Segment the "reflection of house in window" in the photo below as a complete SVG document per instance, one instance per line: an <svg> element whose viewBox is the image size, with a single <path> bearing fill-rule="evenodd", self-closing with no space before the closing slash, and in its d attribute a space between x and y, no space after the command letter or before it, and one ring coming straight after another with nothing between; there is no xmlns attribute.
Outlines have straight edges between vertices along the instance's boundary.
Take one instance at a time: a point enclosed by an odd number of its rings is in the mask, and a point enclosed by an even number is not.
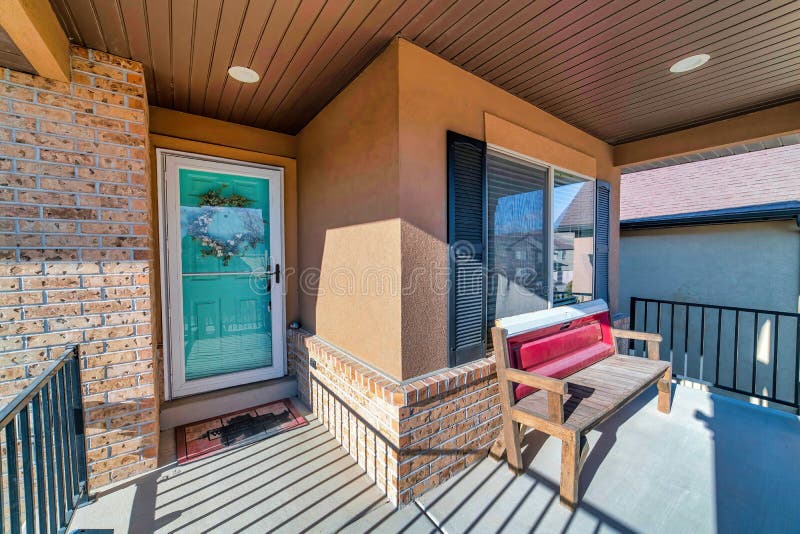
<svg viewBox="0 0 800 534"><path fill-rule="evenodd" d="M510 281L535 292L541 289L543 283L535 267L544 263L544 256L543 244L541 232L530 234L512 234L496 236L495 255L495 263L504 267L506 273L513 273Z"/></svg>
<svg viewBox="0 0 800 534"><path fill-rule="evenodd" d="M549 173L546 168L512 159L490 154L487 160L487 271L488 276L487 309L487 319L492 322L495 317L504 317L546 308L548 304L547 239L545 216L547 178Z"/></svg>
<svg viewBox="0 0 800 534"><path fill-rule="evenodd" d="M553 270L554 304L567 304L591 299L593 287L594 219L595 185L593 181L587 181L558 172L555 176L554 205L555 222L554 227Z"/></svg>

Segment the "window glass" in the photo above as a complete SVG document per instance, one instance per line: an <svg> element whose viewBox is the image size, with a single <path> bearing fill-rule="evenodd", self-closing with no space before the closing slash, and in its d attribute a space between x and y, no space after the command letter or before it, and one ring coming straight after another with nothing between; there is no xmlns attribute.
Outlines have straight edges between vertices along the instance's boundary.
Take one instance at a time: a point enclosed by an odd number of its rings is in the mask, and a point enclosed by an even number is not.
<svg viewBox="0 0 800 534"><path fill-rule="evenodd" d="M487 232L488 236L487 249L487 319L490 324L497 318L506 317L547 308L549 295L547 253L549 246L549 226L546 219L548 168L490 153L487 158Z"/></svg>
<svg viewBox="0 0 800 534"><path fill-rule="evenodd" d="M571 175L562 171L555 171L554 178L553 207L553 296L554 306L571 304L591 300L593 289L594 223L595 186L594 181Z"/></svg>

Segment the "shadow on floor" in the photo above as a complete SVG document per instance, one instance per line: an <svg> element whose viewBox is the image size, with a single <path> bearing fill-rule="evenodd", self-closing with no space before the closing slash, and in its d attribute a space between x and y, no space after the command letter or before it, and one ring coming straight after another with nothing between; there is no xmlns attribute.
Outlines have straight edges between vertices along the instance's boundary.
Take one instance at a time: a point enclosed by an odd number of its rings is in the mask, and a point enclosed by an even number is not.
<svg viewBox="0 0 800 534"><path fill-rule="evenodd" d="M800 516L793 489L800 484L800 462L796 461L800 443L800 419L792 415L684 387L675 387L672 414L658 413L656 389L650 389L588 435L591 449L580 476L581 502L573 512L559 503L560 441L530 431L524 438L523 459L528 469L520 476L513 476L505 463L486 459L419 498L419 503L438 526L449 532L728 532L797 532Z"/></svg>
<svg viewBox="0 0 800 534"><path fill-rule="evenodd" d="M157 470L99 496L96 502L80 510L71 528L102 529L114 528L115 532L147 533L154 532L335 532L345 530L352 532L435 532L436 528L422 511L414 505L396 511L349 455L317 420L303 411L309 422L308 426L285 432L262 441L181 466L169 461ZM161 437L165 444L172 438L170 434Z"/></svg>

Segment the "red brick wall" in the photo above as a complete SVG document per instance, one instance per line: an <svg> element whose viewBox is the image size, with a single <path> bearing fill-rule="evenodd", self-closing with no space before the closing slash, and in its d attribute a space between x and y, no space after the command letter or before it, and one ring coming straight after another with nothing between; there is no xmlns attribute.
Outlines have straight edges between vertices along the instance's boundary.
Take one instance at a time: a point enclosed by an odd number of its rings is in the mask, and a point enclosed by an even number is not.
<svg viewBox="0 0 800 534"><path fill-rule="evenodd" d="M485 456L501 429L500 400L493 359L487 358L406 383L399 383L360 363L356 359L303 330L289 330L287 335L289 372L297 377L299 394L319 419L393 503L404 505Z"/></svg>
<svg viewBox="0 0 800 534"><path fill-rule="evenodd" d="M0 68L0 333L0 397L7 401L47 367L47 361L60 355L67 344L80 343L90 481L92 489L156 467L158 429L150 317L150 263L152 259L148 168L146 99L141 64L99 52L75 47L72 51L72 83L63 83Z"/></svg>

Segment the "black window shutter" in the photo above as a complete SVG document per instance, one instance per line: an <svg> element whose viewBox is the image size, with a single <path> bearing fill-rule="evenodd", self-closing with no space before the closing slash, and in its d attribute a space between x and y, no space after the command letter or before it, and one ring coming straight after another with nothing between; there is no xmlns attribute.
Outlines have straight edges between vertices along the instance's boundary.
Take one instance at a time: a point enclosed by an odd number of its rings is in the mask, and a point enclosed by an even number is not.
<svg viewBox="0 0 800 534"><path fill-rule="evenodd" d="M609 242L610 220L611 185L607 181L596 180L595 234L594 279L594 298L608 301L609 297L608 279L609 273Z"/></svg>
<svg viewBox="0 0 800 534"><path fill-rule="evenodd" d="M448 194L448 238L450 261L449 300L449 365L456 366L486 356L486 278L485 231L484 227L486 199L486 143L449 131L447 136Z"/></svg>

